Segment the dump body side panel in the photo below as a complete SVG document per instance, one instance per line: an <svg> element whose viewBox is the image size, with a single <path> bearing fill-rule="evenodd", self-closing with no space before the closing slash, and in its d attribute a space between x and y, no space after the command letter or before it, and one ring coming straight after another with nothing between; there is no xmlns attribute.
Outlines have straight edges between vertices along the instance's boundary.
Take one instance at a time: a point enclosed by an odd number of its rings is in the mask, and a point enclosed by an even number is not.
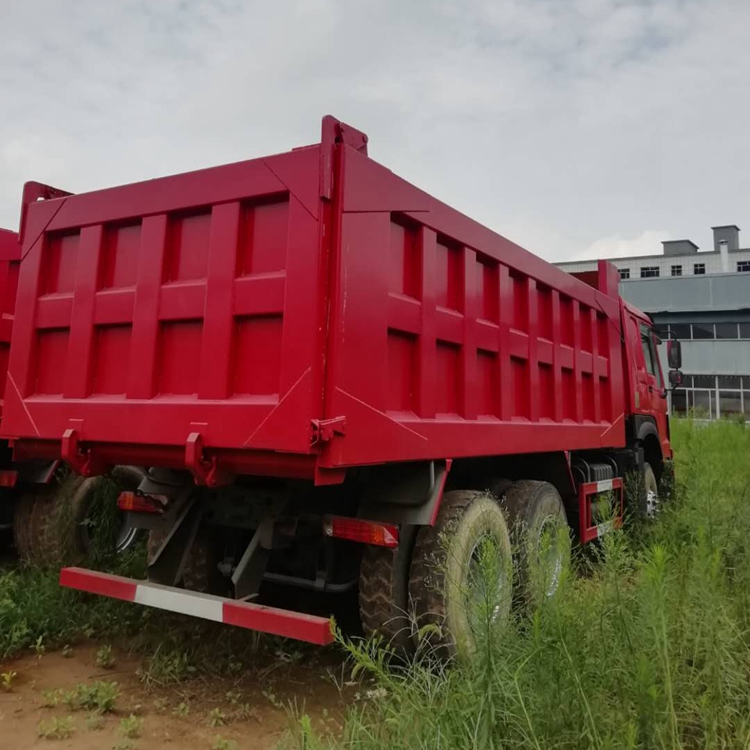
<svg viewBox="0 0 750 750"><path fill-rule="evenodd" d="M2 407L4 403L9 354L14 317L20 258L20 247L18 235L8 230L0 229L0 416L2 412Z"/></svg>
<svg viewBox="0 0 750 750"><path fill-rule="evenodd" d="M93 451L102 466L124 463L200 468L204 460L217 461L232 472L304 477L340 482L343 467L387 462L617 447L625 440L620 307L609 276L593 286L576 279L424 193L367 157L365 135L326 117L321 144L284 154L77 196L50 191L24 208L21 273L2 433L15 441L17 457L63 455L80 471L92 471Z"/></svg>
<svg viewBox="0 0 750 750"><path fill-rule="evenodd" d="M320 414L322 401L321 236L324 210L320 198L321 147L316 146L285 154L84 194L31 203L25 216L16 328L10 364L12 395L7 405L3 434L31 441L60 441L65 433L86 445L150 446L168 464L185 452L188 439L197 435L206 450L311 452L311 420Z"/></svg>
<svg viewBox="0 0 750 750"><path fill-rule="evenodd" d="M321 462L332 467L392 461L613 447L624 444L623 369L619 299L583 283L429 196L354 150L345 147L340 168L339 224L326 393L326 417L346 417L346 435L328 445Z"/></svg>

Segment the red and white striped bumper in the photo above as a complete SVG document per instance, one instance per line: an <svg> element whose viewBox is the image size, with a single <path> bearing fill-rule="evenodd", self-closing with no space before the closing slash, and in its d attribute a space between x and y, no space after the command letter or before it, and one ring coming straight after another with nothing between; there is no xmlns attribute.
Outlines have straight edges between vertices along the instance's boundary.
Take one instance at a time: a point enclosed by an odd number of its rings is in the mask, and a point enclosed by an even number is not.
<svg viewBox="0 0 750 750"><path fill-rule="evenodd" d="M61 569L60 576L60 585L70 588L214 621L321 645L330 644L333 639L330 619L251 603L237 601L216 596L183 590L172 587L74 567Z"/></svg>

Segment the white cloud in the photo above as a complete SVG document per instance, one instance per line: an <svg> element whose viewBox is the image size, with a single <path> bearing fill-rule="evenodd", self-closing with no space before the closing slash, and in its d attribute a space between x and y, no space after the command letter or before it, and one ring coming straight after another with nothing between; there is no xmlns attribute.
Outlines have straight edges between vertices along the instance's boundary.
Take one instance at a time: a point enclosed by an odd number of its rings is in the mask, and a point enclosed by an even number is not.
<svg viewBox="0 0 750 750"><path fill-rule="evenodd" d="M320 117L330 112L369 132L372 156L427 190L547 258L560 259L628 242L658 253L660 236L687 236L708 247L710 224L744 222L750 190L750 141L744 132L750 109L745 87L750 73L750 46L746 44L750 5L742 0L478 0L465 3L387 0L278 0L274 3L224 0L101 3L0 0L3 40L0 57L0 225L15 225L22 182L35 179L79 191L285 150L317 139Z"/></svg>
<svg viewBox="0 0 750 750"><path fill-rule="evenodd" d="M622 257L657 254L662 251L662 241L674 239L668 232L653 230L648 230L633 238L624 238L620 236L613 236L597 240L584 250L574 255L570 260L578 259L579 260Z"/></svg>

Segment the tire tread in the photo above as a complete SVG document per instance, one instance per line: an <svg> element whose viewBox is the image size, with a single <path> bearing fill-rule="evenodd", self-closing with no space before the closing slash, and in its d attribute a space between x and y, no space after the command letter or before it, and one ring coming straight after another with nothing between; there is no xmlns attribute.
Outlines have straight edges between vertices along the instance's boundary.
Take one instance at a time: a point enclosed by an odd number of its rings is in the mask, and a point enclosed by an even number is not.
<svg viewBox="0 0 750 750"><path fill-rule="evenodd" d="M450 653L453 645L449 634L443 632L443 625L447 615L445 598L443 594L445 586L445 550L441 539L454 532L469 506L478 498L487 496L485 492L473 490L452 490L444 494L438 517L434 526L422 528L417 536L414 549L409 579L409 591L418 620L417 624L420 630L426 627L437 627L440 637L431 636L430 641L437 649Z"/></svg>

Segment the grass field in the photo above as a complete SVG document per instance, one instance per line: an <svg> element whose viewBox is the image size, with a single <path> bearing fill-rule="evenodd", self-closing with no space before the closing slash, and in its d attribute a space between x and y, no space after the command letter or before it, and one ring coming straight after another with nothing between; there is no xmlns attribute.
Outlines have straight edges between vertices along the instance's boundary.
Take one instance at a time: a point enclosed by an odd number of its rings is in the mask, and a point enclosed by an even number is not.
<svg viewBox="0 0 750 750"><path fill-rule="evenodd" d="M656 748L749 748L750 742L750 430L727 421L699 427L689 422L674 422L677 481L675 496L654 524L630 526L605 538L602 546L577 556L556 597L529 614L518 615L501 639L488 640L472 662L443 669L423 659L402 669L386 668L382 649L354 643L348 645L356 670L376 677L376 685L350 711L342 736L320 737L302 723L298 743L304 748L335 747L362 750L493 748L575 749Z"/></svg>
<svg viewBox="0 0 750 750"><path fill-rule="evenodd" d="M375 643L341 641L349 653L355 680L363 680L343 726L326 735L298 709L291 744L304 748L457 750L463 748L607 749L628 748L750 748L750 508L750 430L728 421L705 426L673 421L677 479L676 493L655 523L631 525L606 537L602 545L577 553L556 597L530 613L519 613L501 637L486 638L475 660L445 668L424 657L405 667L387 666L387 653ZM54 573L11 567L0 573L0 659L6 660L22 652L50 650L89 636L145 654L143 680L157 685L187 680L204 670L219 674L234 674L257 655L292 644L264 639L253 634L59 589ZM118 562L125 574L138 574L142 556Z"/></svg>

